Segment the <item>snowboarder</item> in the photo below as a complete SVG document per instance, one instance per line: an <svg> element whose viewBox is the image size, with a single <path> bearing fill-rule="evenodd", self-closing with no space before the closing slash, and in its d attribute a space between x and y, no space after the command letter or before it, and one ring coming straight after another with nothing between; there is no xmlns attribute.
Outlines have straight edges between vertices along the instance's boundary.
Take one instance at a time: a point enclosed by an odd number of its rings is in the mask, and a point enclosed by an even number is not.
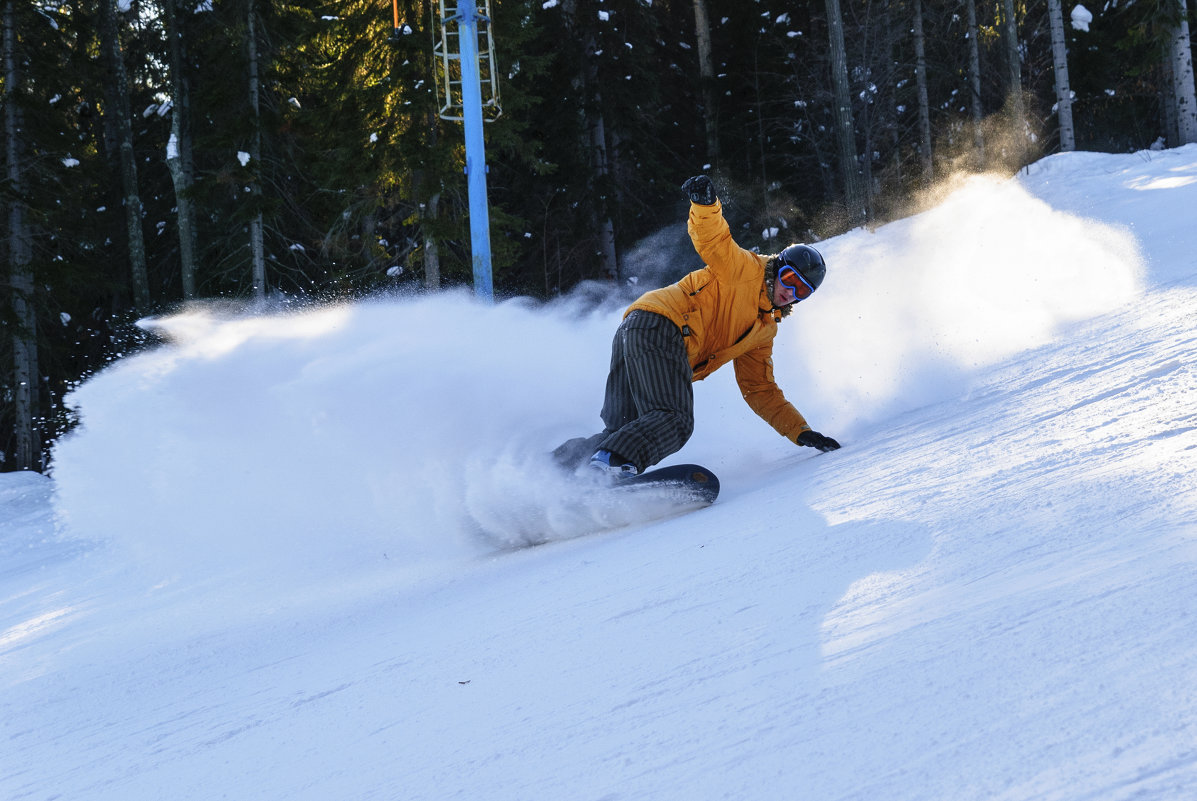
<svg viewBox="0 0 1197 801"><path fill-rule="evenodd" d="M826 269L822 254L806 244L793 244L773 256L760 255L735 244L710 177L700 175L689 178L681 187L690 200L688 231L695 249L706 265L672 285L645 293L628 308L613 340L611 362L601 416L606 429L595 436L571 439L553 451L556 461L571 470L588 466L617 477L636 475L682 448L694 431L692 382L701 380L729 361L733 362L737 381L748 405L777 431L791 441L826 452L840 448L840 443L811 429L800 412L787 401L773 378L772 347L778 323L791 312L794 304L809 297L822 283Z"/></svg>

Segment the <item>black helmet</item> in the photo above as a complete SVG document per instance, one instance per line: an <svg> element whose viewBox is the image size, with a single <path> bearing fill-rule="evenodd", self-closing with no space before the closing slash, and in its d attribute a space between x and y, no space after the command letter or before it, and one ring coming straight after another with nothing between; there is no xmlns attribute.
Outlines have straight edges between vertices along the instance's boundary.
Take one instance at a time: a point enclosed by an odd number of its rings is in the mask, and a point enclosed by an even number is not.
<svg viewBox="0 0 1197 801"><path fill-rule="evenodd" d="M826 273L826 266L822 255L813 247L803 244L792 244L779 253L776 258L778 272L788 266L798 271L804 280L812 289L816 289L821 285Z"/></svg>

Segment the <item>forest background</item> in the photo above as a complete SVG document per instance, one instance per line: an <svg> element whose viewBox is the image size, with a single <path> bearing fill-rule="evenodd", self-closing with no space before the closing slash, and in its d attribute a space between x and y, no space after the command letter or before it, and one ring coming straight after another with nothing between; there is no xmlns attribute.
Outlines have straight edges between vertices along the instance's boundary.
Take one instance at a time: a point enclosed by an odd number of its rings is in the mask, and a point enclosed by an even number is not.
<svg viewBox="0 0 1197 801"><path fill-rule="evenodd" d="M485 30L493 37L495 103L487 108L486 136L494 286L499 297L627 294L675 279L699 265L680 225L687 210L677 186L693 173L713 175L738 242L767 252L908 214L960 172L1012 172L1047 153L1074 149L1125 152L1197 142L1197 116L1186 0L1110 0L1101 8L1023 0L490 0ZM74 424L66 393L112 360L150 343L135 320L202 299L267 310L383 292L428 292L469 285L472 271L462 125L439 116L446 99L433 54L441 0L3 0L3 133L0 256L0 470L47 470L53 441Z"/></svg>

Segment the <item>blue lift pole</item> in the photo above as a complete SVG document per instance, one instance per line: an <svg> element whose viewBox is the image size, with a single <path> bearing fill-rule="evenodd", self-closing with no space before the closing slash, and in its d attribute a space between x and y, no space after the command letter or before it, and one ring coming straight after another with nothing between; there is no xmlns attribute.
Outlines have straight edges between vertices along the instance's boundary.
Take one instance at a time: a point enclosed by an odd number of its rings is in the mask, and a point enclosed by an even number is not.
<svg viewBox="0 0 1197 801"><path fill-rule="evenodd" d="M493 292L485 152L479 65L478 60L478 23L480 18L474 0L467 0L466 5L458 5L459 36L466 160L466 170L469 203L474 289L477 298L493 303Z"/></svg>

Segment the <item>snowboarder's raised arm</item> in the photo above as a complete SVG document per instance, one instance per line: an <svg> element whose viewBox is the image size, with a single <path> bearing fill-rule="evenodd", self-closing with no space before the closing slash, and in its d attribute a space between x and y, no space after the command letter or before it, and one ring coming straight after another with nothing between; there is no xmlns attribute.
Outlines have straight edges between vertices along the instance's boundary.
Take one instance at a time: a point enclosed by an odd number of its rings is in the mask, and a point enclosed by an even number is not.
<svg viewBox="0 0 1197 801"><path fill-rule="evenodd" d="M739 246L732 237L729 226L723 216L721 203L708 176L693 176L681 186L691 201L687 230L697 253L718 279L731 281L758 280L763 271L760 258L755 254Z"/></svg>

